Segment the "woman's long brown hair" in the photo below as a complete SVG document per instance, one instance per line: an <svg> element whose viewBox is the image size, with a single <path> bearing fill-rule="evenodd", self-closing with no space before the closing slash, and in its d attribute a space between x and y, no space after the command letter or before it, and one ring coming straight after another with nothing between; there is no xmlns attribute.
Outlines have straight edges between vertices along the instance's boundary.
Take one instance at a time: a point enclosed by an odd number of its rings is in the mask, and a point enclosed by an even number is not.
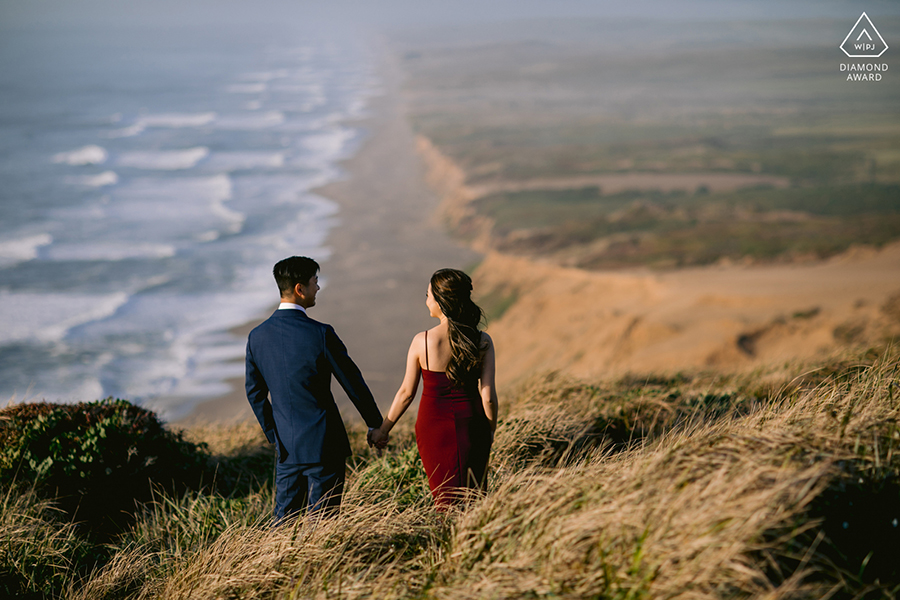
<svg viewBox="0 0 900 600"><path fill-rule="evenodd" d="M455 269L442 269L435 272L430 280L432 295L447 318L451 356L447 369L448 378L457 386L470 390L476 387L481 373L482 361L481 333L478 328L483 316L483 310L471 300L472 284L471 278L463 272Z"/></svg>

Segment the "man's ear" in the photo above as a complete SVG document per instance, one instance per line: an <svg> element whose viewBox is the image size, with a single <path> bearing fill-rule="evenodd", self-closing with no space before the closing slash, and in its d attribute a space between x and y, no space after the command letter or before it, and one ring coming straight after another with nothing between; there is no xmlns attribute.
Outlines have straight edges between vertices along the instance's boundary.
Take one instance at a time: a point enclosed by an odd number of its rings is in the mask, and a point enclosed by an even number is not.
<svg viewBox="0 0 900 600"><path fill-rule="evenodd" d="M303 297L305 296L305 292L303 284L299 283L296 283L294 288L294 292L296 296Z"/></svg>

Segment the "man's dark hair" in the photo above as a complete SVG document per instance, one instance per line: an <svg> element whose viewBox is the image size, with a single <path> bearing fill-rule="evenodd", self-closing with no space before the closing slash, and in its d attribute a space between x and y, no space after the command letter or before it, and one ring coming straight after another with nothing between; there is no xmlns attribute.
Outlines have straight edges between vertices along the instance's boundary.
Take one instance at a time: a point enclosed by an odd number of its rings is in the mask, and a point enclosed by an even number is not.
<svg viewBox="0 0 900 600"><path fill-rule="evenodd" d="M311 278L316 275L320 268L317 262L310 258L297 256L293 256L277 262L273 269L273 274L279 289L281 295L284 296L286 292L293 290L296 284L308 285Z"/></svg>

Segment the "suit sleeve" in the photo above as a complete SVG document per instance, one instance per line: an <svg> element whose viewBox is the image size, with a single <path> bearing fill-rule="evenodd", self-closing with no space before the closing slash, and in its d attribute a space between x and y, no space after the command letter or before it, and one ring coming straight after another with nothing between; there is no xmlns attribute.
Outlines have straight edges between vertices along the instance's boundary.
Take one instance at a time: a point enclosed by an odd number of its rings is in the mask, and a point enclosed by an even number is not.
<svg viewBox="0 0 900 600"><path fill-rule="evenodd" d="M365 382L359 369L349 356L345 346L331 326L327 326L325 333L325 344L327 357L332 366L336 378L353 403L368 426L374 428L381 426L383 419L381 413L370 390Z"/></svg>
<svg viewBox="0 0 900 600"><path fill-rule="evenodd" d="M275 427L271 402L268 397L269 389L261 373L252 356L250 340L248 339L246 354L246 369L245 384L246 394L252 409L266 436L267 440L271 443L275 443Z"/></svg>

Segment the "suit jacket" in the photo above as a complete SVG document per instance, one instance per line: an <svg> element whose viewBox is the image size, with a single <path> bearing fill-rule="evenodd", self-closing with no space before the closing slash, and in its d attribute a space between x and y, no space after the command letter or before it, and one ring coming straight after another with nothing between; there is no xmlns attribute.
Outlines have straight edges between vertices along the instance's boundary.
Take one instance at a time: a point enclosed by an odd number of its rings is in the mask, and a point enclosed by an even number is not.
<svg viewBox="0 0 900 600"><path fill-rule="evenodd" d="M247 342L245 387L249 402L269 442L277 444L280 462L291 464L318 463L345 458L351 454L347 433L331 392L331 376L335 376L369 427L379 427L382 422L381 413L358 368L348 355L346 348L331 326L311 319L301 310L281 309L251 331Z"/></svg>

